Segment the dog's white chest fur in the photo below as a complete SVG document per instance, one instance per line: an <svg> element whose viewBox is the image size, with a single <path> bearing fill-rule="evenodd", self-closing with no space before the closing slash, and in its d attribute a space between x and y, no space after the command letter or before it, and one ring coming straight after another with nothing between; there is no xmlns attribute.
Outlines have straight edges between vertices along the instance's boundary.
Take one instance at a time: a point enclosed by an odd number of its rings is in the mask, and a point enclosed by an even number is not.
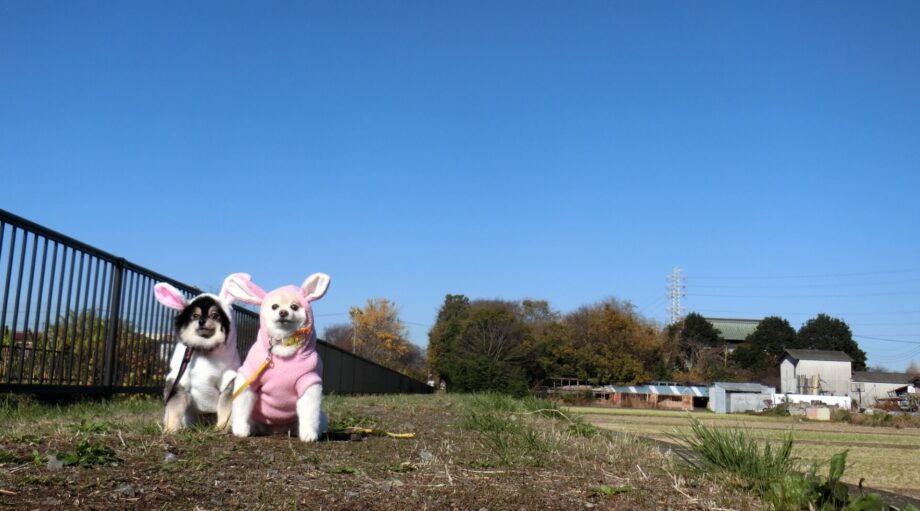
<svg viewBox="0 0 920 511"><path fill-rule="evenodd" d="M216 413L221 388L225 388L228 383L234 379L239 362L235 347L222 345L209 352L200 352L195 353L178 383L180 389L188 391L191 395L194 406L199 412L210 413ZM170 363L170 371L166 379L176 379L185 351L188 347L179 342L173 352Z"/></svg>

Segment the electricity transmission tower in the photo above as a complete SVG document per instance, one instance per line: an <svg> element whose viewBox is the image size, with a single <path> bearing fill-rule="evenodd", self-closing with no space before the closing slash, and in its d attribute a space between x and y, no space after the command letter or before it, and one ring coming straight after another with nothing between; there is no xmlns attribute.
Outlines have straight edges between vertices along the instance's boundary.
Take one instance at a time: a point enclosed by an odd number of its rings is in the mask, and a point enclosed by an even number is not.
<svg viewBox="0 0 920 511"><path fill-rule="evenodd" d="M682 318L683 314L681 306L681 299L684 295L684 290L686 286L684 284L684 279L681 268L677 267L673 267L671 273L668 277L670 305L669 306L670 324L677 323Z"/></svg>

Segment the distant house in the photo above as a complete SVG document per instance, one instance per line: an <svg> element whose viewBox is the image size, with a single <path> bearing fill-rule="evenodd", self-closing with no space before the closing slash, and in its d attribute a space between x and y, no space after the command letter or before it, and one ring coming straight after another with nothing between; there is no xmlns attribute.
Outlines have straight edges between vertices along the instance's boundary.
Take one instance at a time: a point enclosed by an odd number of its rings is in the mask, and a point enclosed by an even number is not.
<svg viewBox="0 0 920 511"><path fill-rule="evenodd" d="M730 353L747 338L747 336L755 331L761 320L757 319L723 318L704 318L715 328L720 331L722 338L725 340L728 353Z"/></svg>
<svg viewBox="0 0 920 511"><path fill-rule="evenodd" d="M852 376L851 396L859 401L859 407L871 407L876 406L876 399L887 399L895 397L894 392L906 386L912 386L913 382L918 379L917 375L906 373L855 371Z"/></svg>
<svg viewBox="0 0 920 511"><path fill-rule="evenodd" d="M801 349L787 349L780 362L781 393L789 394L849 396L852 370L852 359L845 353L841 351L809 350Z"/></svg>
<svg viewBox="0 0 920 511"><path fill-rule="evenodd" d="M709 408L716 413L736 413L748 411L761 411L772 405L772 397L775 392L774 388L755 383L716 382L709 389Z"/></svg>

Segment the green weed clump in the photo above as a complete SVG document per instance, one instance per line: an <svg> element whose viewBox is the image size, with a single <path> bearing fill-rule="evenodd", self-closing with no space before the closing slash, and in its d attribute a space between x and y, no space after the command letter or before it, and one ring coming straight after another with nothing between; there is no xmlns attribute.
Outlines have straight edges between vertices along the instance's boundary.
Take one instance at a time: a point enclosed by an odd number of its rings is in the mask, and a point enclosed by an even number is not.
<svg viewBox="0 0 920 511"><path fill-rule="evenodd" d="M746 431L738 429L720 429L707 427L695 419L691 419L691 433L676 437L689 448L689 452L678 454L690 467L712 474L731 476L746 487L755 490L772 509L779 511L794 511L806 509L828 511L886 511L891 508L877 494L863 494L855 498L850 495L847 487L841 482L846 466L847 451L834 454L827 463L829 472L826 477L818 475L821 465L813 464L803 473L796 459L791 456L794 442L791 435L786 435L778 449L771 448L770 443L764 442L763 446ZM902 511L920 511L909 503Z"/></svg>
<svg viewBox="0 0 920 511"><path fill-rule="evenodd" d="M706 472L721 472L734 475L747 487L756 489L762 493L771 481L776 481L795 468L795 462L792 457L793 437L787 434L778 448L773 448L768 442L761 447L759 441L753 438L745 430L711 428L704 425L697 419L691 419L691 434L677 438L689 447L692 454L679 452L682 459L693 468Z"/></svg>
<svg viewBox="0 0 920 511"><path fill-rule="evenodd" d="M100 442L92 442L87 438L82 438L75 446L75 450L72 452L58 454L58 458L62 461L64 466L73 466L88 467L99 464L117 463L121 461L117 456L114 450L105 445Z"/></svg>

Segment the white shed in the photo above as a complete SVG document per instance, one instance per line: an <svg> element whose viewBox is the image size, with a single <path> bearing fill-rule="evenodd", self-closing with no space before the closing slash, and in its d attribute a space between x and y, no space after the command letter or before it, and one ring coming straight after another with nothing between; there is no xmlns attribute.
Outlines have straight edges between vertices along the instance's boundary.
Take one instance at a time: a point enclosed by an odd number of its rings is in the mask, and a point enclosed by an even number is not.
<svg viewBox="0 0 920 511"><path fill-rule="evenodd" d="M845 353L841 351L809 350L801 349L787 349L780 362L781 392L785 394L796 394L849 396L852 370L852 359Z"/></svg>
<svg viewBox="0 0 920 511"><path fill-rule="evenodd" d="M852 377L851 395L859 402L859 407L876 407L876 399L882 399L894 397L893 391L910 385L916 376L908 373L901 373L854 371Z"/></svg>
<svg viewBox="0 0 920 511"><path fill-rule="evenodd" d="M736 413L748 411L760 411L772 405L772 401L775 388L755 383L715 382L709 390L709 408L716 413Z"/></svg>

